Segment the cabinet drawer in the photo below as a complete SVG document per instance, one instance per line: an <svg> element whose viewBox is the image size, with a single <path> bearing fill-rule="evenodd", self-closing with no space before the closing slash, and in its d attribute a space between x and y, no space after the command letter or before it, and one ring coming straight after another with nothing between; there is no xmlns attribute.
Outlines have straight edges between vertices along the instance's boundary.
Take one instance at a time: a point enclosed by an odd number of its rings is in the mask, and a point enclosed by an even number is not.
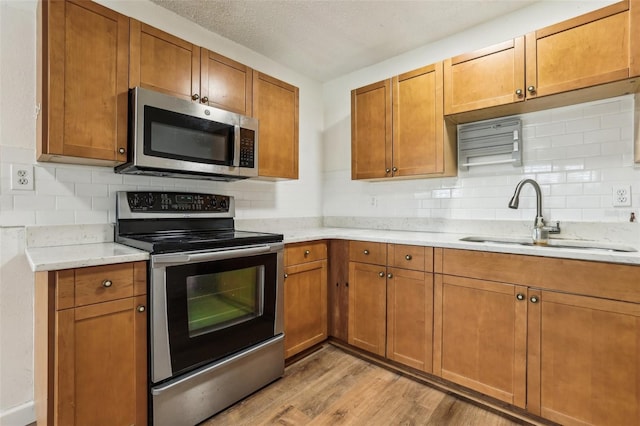
<svg viewBox="0 0 640 426"><path fill-rule="evenodd" d="M433 270L433 248L420 246L410 245L388 244L388 266L412 270L423 271L427 271L429 272Z"/></svg>
<svg viewBox="0 0 640 426"><path fill-rule="evenodd" d="M321 260L327 258L327 247L325 241L316 242L293 244L286 245L285 250L285 264L286 266Z"/></svg>
<svg viewBox="0 0 640 426"><path fill-rule="evenodd" d="M355 262L367 263L372 264L386 265L387 259L387 243L381 243L357 241L351 241L349 247L349 260Z"/></svg>
<svg viewBox="0 0 640 426"><path fill-rule="evenodd" d="M137 279L135 272L137 263L125 263L57 271L56 306L58 310L63 309L130 297L134 296L134 283Z"/></svg>

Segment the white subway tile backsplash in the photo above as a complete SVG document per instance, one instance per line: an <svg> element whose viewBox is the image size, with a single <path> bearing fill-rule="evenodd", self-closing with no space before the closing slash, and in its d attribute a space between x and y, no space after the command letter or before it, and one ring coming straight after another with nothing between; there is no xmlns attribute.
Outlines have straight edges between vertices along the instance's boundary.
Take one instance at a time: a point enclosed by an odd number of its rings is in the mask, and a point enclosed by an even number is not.
<svg viewBox="0 0 640 426"><path fill-rule="evenodd" d="M71 225L76 224L74 211L70 210L65 211L61 210L57 210L49 212L37 212L37 225Z"/></svg>
<svg viewBox="0 0 640 426"><path fill-rule="evenodd" d="M562 147L567 146L582 145L584 142L584 138L583 133L568 133L570 134L557 135L551 137L551 141L552 147Z"/></svg>
<svg viewBox="0 0 640 426"><path fill-rule="evenodd" d="M535 133L536 137L540 137L560 135L566 133L566 126L565 122L558 122L554 123L545 123L535 126Z"/></svg>
<svg viewBox="0 0 640 426"><path fill-rule="evenodd" d="M566 123L566 132L571 133L579 132L581 133L598 129L602 126L600 125L601 121L599 116L592 116L588 117L574 120L568 120Z"/></svg>

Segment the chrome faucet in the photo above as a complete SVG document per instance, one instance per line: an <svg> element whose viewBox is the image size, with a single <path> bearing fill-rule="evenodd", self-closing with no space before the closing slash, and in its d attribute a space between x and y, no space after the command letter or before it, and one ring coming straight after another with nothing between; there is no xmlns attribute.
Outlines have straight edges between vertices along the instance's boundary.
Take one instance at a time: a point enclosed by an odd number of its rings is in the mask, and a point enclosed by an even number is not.
<svg viewBox="0 0 640 426"><path fill-rule="evenodd" d="M514 194L509 203L508 208L517 209L519 205L519 196L523 186L528 183L532 185L536 193L536 217L534 221L534 226L532 236L534 244L548 244L548 233L560 233L560 226L558 221L555 226L546 227L542 213L542 193L539 185L534 179L523 179L517 185Z"/></svg>

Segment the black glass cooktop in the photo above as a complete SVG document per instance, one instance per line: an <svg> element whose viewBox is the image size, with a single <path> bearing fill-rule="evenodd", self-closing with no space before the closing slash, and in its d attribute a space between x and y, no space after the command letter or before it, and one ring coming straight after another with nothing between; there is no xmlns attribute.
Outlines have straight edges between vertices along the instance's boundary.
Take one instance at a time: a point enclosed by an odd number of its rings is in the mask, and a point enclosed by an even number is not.
<svg viewBox="0 0 640 426"><path fill-rule="evenodd" d="M153 233L116 236L116 241L120 243L154 253L161 253L191 251L197 251L268 243L283 242L283 236L278 234L233 230L199 230L197 231L170 231Z"/></svg>

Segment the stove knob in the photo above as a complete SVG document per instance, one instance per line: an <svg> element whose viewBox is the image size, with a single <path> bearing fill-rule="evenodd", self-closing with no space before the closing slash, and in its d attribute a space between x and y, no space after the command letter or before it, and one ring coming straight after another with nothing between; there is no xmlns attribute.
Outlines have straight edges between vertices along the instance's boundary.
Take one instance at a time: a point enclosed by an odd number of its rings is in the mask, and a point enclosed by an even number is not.
<svg viewBox="0 0 640 426"><path fill-rule="evenodd" d="M152 207L153 206L155 202L155 198L153 194L151 193L150 192L147 196L146 202L146 206L148 207Z"/></svg>
<svg viewBox="0 0 640 426"><path fill-rule="evenodd" d="M220 204L219 204L222 209L226 209L228 208L227 203L227 202L226 198L224 198L220 200Z"/></svg>

